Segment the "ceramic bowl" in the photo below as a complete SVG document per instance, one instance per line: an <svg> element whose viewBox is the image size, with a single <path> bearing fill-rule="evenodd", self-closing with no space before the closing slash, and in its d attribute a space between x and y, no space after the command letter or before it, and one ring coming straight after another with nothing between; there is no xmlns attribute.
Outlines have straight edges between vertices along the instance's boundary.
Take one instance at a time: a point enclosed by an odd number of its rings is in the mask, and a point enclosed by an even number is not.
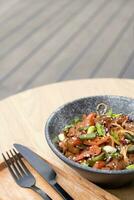
<svg viewBox="0 0 134 200"><path fill-rule="evenodd" d="M130 182L134 179L134 170L101 170L88 167L85 167L71 160L66 157L61 153L56 145L53 141L56 135L58 135L66 124L68 124L73 118L77 116L81 116L84 113L88 113L96 111L96 106L100 103L104 103L108 105L108 106L112 108L113 112L118 113L129 114L133 119L134 113L133 115L134 107L134 99L129 98L120 96L91 96L93 97L88 97L75 100L64 105L60 107L51 114L46 123L45 128L45 133L46 139L50 147L55 154L63 161L71 167L75 169L84 177L95 183L100 185L104 185L108 187L118 187Z"/></svg>

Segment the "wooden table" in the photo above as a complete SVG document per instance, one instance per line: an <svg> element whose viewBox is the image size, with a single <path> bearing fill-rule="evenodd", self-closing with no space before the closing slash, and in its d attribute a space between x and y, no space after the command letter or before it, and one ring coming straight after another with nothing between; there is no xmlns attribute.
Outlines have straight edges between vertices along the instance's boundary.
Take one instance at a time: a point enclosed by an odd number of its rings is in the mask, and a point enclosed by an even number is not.
<svg viewBox="0 0 134 200"><path fill-rule="evenodd" d="M107 192L104 196L103 190L99 190L99 188L87 181L81 177L69 167L55 156L50 149L47 144L44 138L44 128L45 122L50 113L56 109L59 106L69 101L82 97L90 96L95 95L104 95L108 94L115 95L121 95L125 96L134 97L134 80L104 79L94 79L90 80L79 80L53 84L44 86L27 91L8 98L0 102L0 151L3 152L11 148L13 143L17 142L26 145L34 150L50 163L52 164L54 168L58 173L57 180L75 199L79 199L84 200L89 199L93 200L98 199L104 200L105 199L113 200L118 198L112 198L114 197ZM18 200L25 199L40 199L37 195L30 190L23 189L16 185L12 179L8 171L4 166L2 158L0 154L0 200L9 200L14 199ZM108 191L114 194L123 200L132 200L134 196L134 184L118 189L112 189ZM54 199L61 199L54 191L36 172L31 169L36 176L38 185L42 187ZM76 185L72 185L74 176L76 176ZM66 171L68 172L69 169L69 173L67 177ZM95 195L100 195L100 198L99 198Z"/></svg>
<svg viewBox="0 0 134 200"><path fill-rule="evenodd" d="M134 78L134 49L133 45L134 41L134 0L4 0L0 0L0 99L1 99L16 93L27 89L54 82L72 79L107 77Z"/></svg>

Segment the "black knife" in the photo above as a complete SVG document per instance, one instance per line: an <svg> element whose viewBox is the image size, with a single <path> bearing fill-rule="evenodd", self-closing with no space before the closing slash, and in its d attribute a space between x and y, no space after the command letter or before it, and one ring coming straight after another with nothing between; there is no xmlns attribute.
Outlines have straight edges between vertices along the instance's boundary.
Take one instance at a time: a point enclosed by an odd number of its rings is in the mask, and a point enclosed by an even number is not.
<svg viewBox="0 0 134 200"><path fill-rule="evenodd" d="M37 154L27 147L24 146L20 144L14 144L14 146L18 151L29 163L47 182L56 190L63 199L64 200L73 200L73 198L59 185L56 181L56 174L55 172L50 165L46 162Z"/></svg>

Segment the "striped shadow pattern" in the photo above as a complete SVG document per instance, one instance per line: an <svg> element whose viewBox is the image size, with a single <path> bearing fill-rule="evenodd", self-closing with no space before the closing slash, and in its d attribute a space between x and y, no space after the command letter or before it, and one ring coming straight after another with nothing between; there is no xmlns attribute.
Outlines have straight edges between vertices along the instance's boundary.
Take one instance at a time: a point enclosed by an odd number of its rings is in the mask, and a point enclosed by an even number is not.
<svg viewBox="0 0 134 200"><path fill-rule="evenodd" d="M0 21L0 26L1 30L0 37L0 87L1 89L0 98L2 98L17 92L46 83L61 81L80 78L89 78L98 77L106 68L105 77L109 77L108 67L109 65L113 75L119 62L118 73L113 77L121 77L134 78L134 49L133 45L134 39L134 15L133 11L134 5L134 1L130 0L110 0L112 1L104 0L96 1L98 0L56 0L39 0L38 2L34 0L30 0L26 2L18 2L6 13L5 11ZM28 66L34 59L38 66ZM19 84L19 90L14 80L18 81L21 73L21 78ZM102 17L108 8L109 10L105 19ZM111 38L108 34L109 30L113 30L113 35L111 32ZM108 43L103 42L104 34ZM78 44L78 50L77 46L73 48L73 44ZM112 63L115 65L112 72ZM91 13L90 7L95 11ZM44 61L42 55L44 50ZM16 40L11 40L17 36ZM95 47L97 47L95 52L93 54ZM89 13L86 11L89 7ZM119 29L116 29L118 23ZM95 25L99 23L99 27ZM37 41L33 40L37 37ZM125 62L120 62L121 59ZM120 55L118 58L118 51ZM71 29L70 27L76 27ZM88 61L88 55L90 59Z"/></svg>

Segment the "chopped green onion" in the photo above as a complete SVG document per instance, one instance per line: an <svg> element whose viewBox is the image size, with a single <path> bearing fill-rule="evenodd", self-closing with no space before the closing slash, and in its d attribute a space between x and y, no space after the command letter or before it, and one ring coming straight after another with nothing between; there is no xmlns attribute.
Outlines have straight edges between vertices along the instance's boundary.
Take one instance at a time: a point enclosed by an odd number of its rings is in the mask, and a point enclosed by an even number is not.
<svg viewBox="0 0 134 200"><path fill-rule="evenodd" d="M88 165L92 167L95 163L96 162L102 160L104 160L105 156L104 152L103 154L102 152L101 154L92 158L87 160Z"/></svg>
<svg viewBox="0 0 134 200"><path fill-rule="evenodd" d="M89 126L84 126L86 127L81 127L77 130L81 131L86 130L84 131L88 130Z"/></svg>
<svg viewBox="0 0 134 200"><path fill-rule="evenodd" d="M87 130L87 134L88 132L89 134L95 132L96 128L95 126L89 126Z"/></svg>
<svg viewBox="0 0 134 200"><path fill-rule="evenodd" d="M105 136L105 132L106 134L104 126L99 123L97 123L96 126L97 132L99 136Z"/></svg>
<svg viewBox="0 0 134 200"><path fill-rule="evenodd" d="M87 126L85 127L84 128L85 131L88 130L89 126Z"/></svg>
<svg viewBox="0 0 134 200"><path fill-rule="evenodd" d="M72 120L71 124L66 125L63 130L64 132L68 132L69 129L73 127L75 127L73 126L82 120L78 117L76 117Z"/></svg>
<svg viewBox="0 0 134 200"><path fill-rule="evenodd" d="M71 128L75 126L72 124L68 124L70 125L66 125L63 130L64 132L68 132L69 128Z"/></svg>
<svg viewBox="0 0 134 200"><path fill-rule="evenodd" d="M114 153L106 153L105 156L107 158L111 157L112 158L118 158L120 154L116 152Z"/></svg>
<svg viewBox="0 0 134 200"><path fill-rule="evenodd" d="M117 152L113 153L105 153L106 162L109 162L111 159L116 158L117 159L121 157L121 156L122 155Z"/></svg>
<svg viewBox="0 0 134 200"><path fill-rule="evenodd" d="M80 117L76 117L72 120L72 124L76 124L81 121L81 118Z"/></svg>
<svg viewBox="0 0 134 200"><path fill-rule="evenodd" d="M126 169L131 169L129 170L134 169L134 164L132 164L128 166L127 165Z"/></svg>
<svg viewBox="0 0 134 200"><path fill-rule="evenodd" d="M87 163L91 168L93 166L95 162L91 159L89 159L88 158Z"/></svg>
<svg viewBox="0 0 134 200"><path fill-rule="evenodd" d="M117 118L121 116L123 114L117 114L113 113L112 116L112 118Z"/></svg>
<svg viewBox="0 0 134 200"><path fill-rule="evenodd" d="M110 108L106 114L107 116L111 117L113 113L112 114L112 109Z"/></svg>
<svg viewBox="0 0 134 200"><path fill-rule="evenodd" d="M96 162L97 161L104 160L105 156L104 152L103 154L102 152L101 154L92 158L92 161Z"/></svg>
<svg viewBox="0 0 134 200"><path fill-rule="evenodd" d="M106 114L108 116L112 118L117 118L121 116L123 114L116 114L112 112L112 108L110 109L109 110Z"/></svg>
<svg viewBox="0 0 134 200"><path fill-rule="evenodd" d="M83 134L78 137L82 140L93 139L96 137L96 133L92 133L88 134Z"/></svg>

